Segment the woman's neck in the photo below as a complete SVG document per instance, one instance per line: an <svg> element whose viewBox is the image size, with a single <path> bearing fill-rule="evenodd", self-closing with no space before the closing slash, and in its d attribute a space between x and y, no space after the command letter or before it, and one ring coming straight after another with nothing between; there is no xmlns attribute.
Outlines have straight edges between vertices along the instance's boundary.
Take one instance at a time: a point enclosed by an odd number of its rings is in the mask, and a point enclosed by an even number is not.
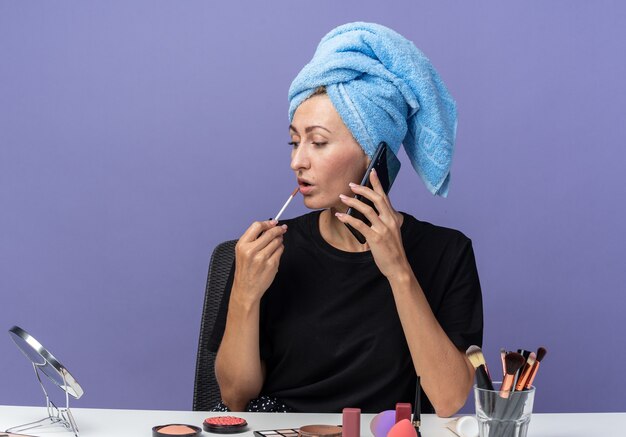
<svg viewBox="0 0 626 437"><path fill-rule="evenodd" d="M330 245L340 250L347 252L364 252L370 250L368 243L362 244L358 241L350 231L347 226L336 218L335 213L338 212L335 208L331 208L322 211L319 220L319 228L322 238ZM397 217L398 223L402 226L405 217L399 212L393 211Z"/></svg>
<svg viewBox="0 0 626 437"><path fill-rule="evenodd" d="M320 234L324 240L332 246L340 250L347 252L361 252L370 251L368 243L362 244L358 242L358 241L344 224L335 217L335 212L338 211L334 208L324 210L320 215L319 226Z"/></svg>

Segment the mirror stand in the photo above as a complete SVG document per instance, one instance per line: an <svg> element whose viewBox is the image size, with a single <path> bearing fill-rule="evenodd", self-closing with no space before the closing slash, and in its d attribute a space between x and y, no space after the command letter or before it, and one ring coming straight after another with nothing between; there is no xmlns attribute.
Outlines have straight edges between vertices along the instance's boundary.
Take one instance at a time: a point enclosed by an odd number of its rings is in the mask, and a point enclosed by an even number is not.
<svg viewBox="0 0 626 437"><path fill-rule="evenodd" d="M73 432L75 437L78 437L78 428L71 412L69 404L69 395L67 390L64 390L65 394L65 407L58 408L50 398L41 379L39 372L38 365L33 362L32 365L38 381L45 396L46 402L46 408L48 416L39 420L7 429L6 432L13 432L18 433L37 428L62 427L69 431ZM63 375L63 386L67 387L64 373Z"/></svg>

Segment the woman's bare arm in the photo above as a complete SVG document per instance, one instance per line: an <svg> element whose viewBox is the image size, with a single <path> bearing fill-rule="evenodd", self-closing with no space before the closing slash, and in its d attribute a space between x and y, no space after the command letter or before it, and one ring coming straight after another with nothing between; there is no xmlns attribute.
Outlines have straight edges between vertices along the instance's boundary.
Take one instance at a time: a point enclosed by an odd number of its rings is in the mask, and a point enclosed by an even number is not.
<svg viewBox="0 0 626 437"><path fill-rule="evenodd" d="M448 337L435 317L406 257L400 231L403 218L401 214L394 210L379 181L374 170L370 178L373 188L351 184L353 192L365 196L375 204L376 210L352 197L340 196L347 206L356 208L366 216L372 225L368 226L362 221L344 214L336 213L337 218L342 222L350 224L365 236L375 261L381 272L389 281L399 316L416 371L420 375L422 386L438 415L444 417L454 415L464 404L472 385L474 370L464 353L458 350Z"/></svg>
<svg viewBox="0 0 626 437"><path fill-rule="evenodd" d="M250 400L258 396L262 388L265 377L264 365L260 358L259 335L260 303L261 298L274 279L284 247L282 243L287 226L276 226L276 221L254 222L239 240L236 246L235 270L224 334L216 358L215 371L223 402L233 411L243 411Z"/></svg>

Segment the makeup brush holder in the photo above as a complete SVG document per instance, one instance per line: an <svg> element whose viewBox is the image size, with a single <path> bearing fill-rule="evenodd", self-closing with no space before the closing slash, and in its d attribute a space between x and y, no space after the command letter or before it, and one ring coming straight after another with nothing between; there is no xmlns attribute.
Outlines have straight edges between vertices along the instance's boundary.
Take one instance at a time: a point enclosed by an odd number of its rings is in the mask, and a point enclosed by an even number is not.
<svg viewBox="0 0 626 437"><path fill-rule="evenodd" d="M500 393L501 382L493 382L494 390L486 390L474 386L476 416L478 421L480 437L526 437L532 414L535 390L534 386L527 390L510 392L506 395Z"/></svg>

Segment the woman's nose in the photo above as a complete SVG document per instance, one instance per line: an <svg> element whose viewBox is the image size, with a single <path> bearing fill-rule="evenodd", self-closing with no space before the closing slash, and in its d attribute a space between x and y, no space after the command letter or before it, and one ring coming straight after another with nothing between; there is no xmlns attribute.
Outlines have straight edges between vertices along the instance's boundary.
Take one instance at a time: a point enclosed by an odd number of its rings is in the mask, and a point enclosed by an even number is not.
<svg viewBox="0 0 626 437"><path fill-rule="evenodd" d="M296 148L292 151L291 160L291 166L292 170L297 171L301 169L306 169L310 167L310 161L307 153L304 146L300 144L300 146Z"/></svg>

